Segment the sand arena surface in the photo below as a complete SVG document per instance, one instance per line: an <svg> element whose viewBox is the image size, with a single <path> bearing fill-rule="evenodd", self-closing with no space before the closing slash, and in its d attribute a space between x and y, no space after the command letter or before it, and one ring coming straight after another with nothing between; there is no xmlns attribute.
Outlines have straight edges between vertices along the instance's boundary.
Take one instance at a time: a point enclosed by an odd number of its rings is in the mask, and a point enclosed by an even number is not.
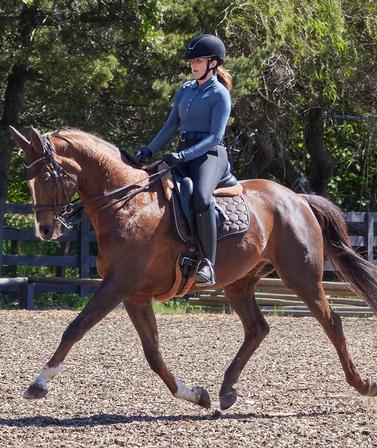
<svg viewBox="0 0 377 448"><path fill-rule="evenodd" d="M289 447L377 447L377 398L363 398L347 384L335 351L317 322L311 318L268 317L271 332L246 367L237 385L239 400L233 407L223 413L219 412L218 393L225 370L242 342L243 336L242 327L236 315L202 315L158 316L162 354L171 371L188 385L198 384L207 388L212 397L212 408L208 411L173 397L163 383L147 366L137 335L124 311L116 310L94 328L71 351L60 374L50 384L50 391L46 398L38 401L29 401L22 398L22 393L54 351L66 326L78 313L70 311L0 311L0 447L46 448L75 447ZM363 376L377 377L377 319L348 319L342 321L350 350Z"/></svg>

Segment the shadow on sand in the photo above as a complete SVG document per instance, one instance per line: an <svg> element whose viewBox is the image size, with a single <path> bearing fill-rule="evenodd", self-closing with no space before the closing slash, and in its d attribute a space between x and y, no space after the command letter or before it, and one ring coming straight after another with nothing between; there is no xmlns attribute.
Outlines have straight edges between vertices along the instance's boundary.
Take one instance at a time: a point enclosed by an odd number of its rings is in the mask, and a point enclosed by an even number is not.
<svg viewBox="0 0 377 448"><path fill-rule="evenodd" d="M39 416L19 418L0 418L0 426L21 427L46 427L50 426L67 427L104 426L120 424L141 423L168 422L204 421L225 420L236 420L244 422L263 419L274 420L293 418L301 418L340 415L352 415L352 412L332 411L316 411L283 413L242 413L224 414L217 410L211 414L205 415L168 415L164 416L132 415L128 416L113 414L99 414L85 417L67 418L62 419L46 416Z"/></svg>

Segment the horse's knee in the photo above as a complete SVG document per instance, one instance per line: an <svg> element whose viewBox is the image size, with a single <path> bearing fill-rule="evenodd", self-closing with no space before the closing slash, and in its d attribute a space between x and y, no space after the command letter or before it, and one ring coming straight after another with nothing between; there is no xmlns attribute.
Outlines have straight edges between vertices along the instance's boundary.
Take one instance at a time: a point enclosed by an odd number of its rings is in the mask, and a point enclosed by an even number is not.
<svg viewBox="0 0 377 448"><path fill-rule="evenodd" d="M62 343L73 344L83 337L81 336L81 332L78 324L72 323L65 329L65 330L62 335L61 339Z"/></svg>
<svg viewBox="0 0 377 448"><path fill-rule="evenodd" d="M266 337L269 333L270 332L270 328L267 322L263 319L262 328L262 339Z"/></svg>
<svg viewBox="0 0 377 448"><path fill-rule="evenodd" d="M270 329L268 323L264 320L257 325L254 325L250 328L245 331L245 340L250 341L262 341L269 333Z"/></svg>
<svg viewBox="0 0 377 448"><path fill-rule="evenodd" d="M340 329L342 332L342 322L340 316L335 312L331 309L331 318L330 323L333 328Z"/></svg>

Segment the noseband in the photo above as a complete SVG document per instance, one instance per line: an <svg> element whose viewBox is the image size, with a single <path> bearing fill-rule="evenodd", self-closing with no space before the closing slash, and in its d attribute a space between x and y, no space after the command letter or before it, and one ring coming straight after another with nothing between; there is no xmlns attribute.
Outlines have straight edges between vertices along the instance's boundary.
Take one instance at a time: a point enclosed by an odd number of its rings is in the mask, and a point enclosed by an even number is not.
<svg viewBox="0 0 377 448"><path fill-rule="evenodd" d="M55 194L54 205L34 204L32 208L34 213L39 212L54 211L54 223L58 222L68 231L72 230L73 226L84 218L79 214L88 203L93 203L102 200L107 200L124 191L133 188L124 195L102 206L88 216L92 216L120 202L126 202L147 188L158 180L171 169L170 167L146 177L134 183L126 185L108 192L103 195L97 196L84 201L76 200L70 201L69 195L64 185L63 178L66 176L77 183L76 179L71 175L56 161L49 136L51 134L46 134L41 140L44 153L42 157L29 164L24 163L23 179L30 180L36 177L42 168L46 166L54 182ZM66 203L59 204L58 191L59 183L61 186ZM147 167L142 167L148 171L152 169L162 161L160 159ZM145 185L140 186L140 182L148 181Z"/></svg>

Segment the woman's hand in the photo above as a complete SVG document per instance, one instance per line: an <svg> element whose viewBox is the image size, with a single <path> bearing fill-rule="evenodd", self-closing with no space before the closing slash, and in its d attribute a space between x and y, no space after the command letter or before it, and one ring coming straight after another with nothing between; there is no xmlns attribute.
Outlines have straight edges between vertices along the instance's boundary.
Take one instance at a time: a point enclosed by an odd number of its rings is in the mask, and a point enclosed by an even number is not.
<svg viewBox="0 0 377 448"><path fill-rule="evenodd" d="M152 151L147 147L142 147L133 157L135 162L140 164L144 164L151 156L152 158Z"/></svg>
<svg viewBox="0 0 377 448"><path fill-rule="evenodd" d="M177 164L183 161L184 161L183 154L181 153L174 152L169 154L168 154L163 157L163 161L172 168L173 167Z"/></svg>

